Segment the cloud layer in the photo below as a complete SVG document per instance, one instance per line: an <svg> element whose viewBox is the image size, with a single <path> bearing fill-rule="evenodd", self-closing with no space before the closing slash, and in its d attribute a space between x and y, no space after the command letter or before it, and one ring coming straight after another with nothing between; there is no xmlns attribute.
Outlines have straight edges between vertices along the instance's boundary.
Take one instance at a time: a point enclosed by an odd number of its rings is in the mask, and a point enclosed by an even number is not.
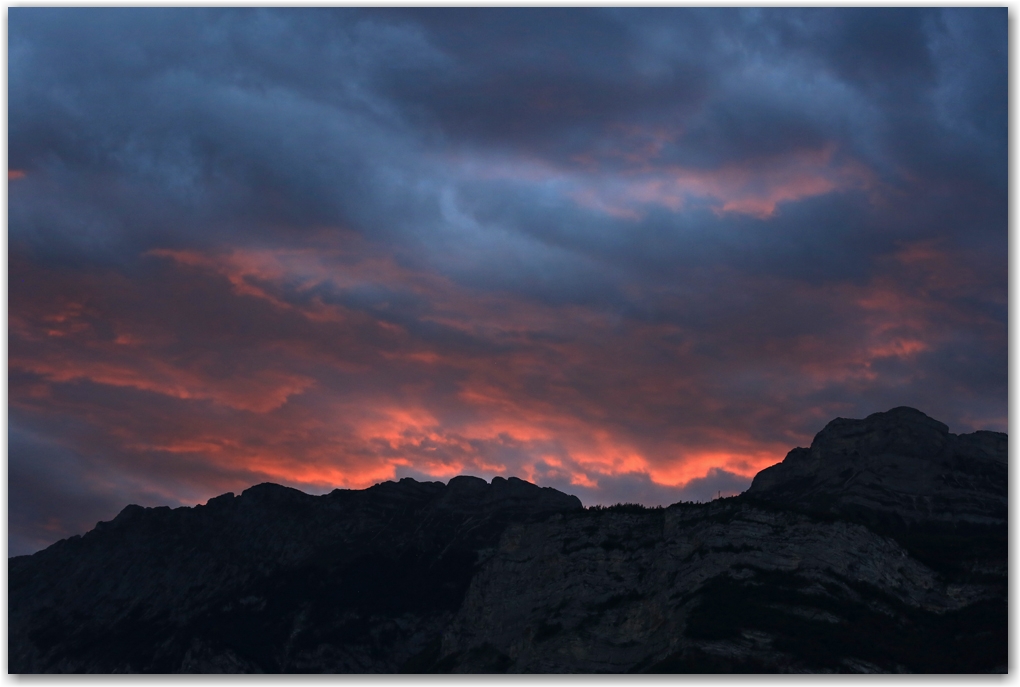
<svg viewBox="0 0 1020 687"><path fill-rule="evenodd" d="M113 516L125 503L187 505L267 479L318 492L398 478L515 475L577 494L587 504L626 501L661 504L740 492L755 473L805 443L830 419L912 405L962 431L1006 428L1007 134L1006 9L292 10L11 8L9 15L9 552L26 553Z"/></svg>

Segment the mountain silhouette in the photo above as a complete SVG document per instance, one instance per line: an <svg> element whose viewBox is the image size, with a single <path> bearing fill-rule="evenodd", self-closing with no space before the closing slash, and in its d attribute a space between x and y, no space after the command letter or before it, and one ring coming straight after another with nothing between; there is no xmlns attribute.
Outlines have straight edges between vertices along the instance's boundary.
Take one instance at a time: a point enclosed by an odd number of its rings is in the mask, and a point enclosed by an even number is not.
<svg viewBox="0 0 1020 687"><path fill-rule="evenodd" d="M190 509L126 507L115 519L30 556L9 558L9 671L13 673L336 672L1007 672L1007 436L993 431L953 436L946 426L911 408L898 408L860 420L833 419L807 448L794 448L783 462L758 473L748 491L737 497L653 509L632 505L585 509L576 497L516 479L456 477L447 484L407 479L316 496L274 484L261 484Z"/></svg>

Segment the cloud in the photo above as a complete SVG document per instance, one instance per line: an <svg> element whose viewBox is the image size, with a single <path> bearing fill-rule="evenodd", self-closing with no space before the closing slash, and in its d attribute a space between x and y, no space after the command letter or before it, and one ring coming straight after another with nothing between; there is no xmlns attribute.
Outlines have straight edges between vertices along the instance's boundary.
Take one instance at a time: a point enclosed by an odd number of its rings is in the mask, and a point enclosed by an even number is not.
<svg viewBox="0 0 1020 687"><path fill-rule="evenodd" d="M581 206L604 213L614 218L636 221L644 217L649 206L657 206L676 213L692 203L706 203L716 214L739 213L766 220L774 215L779 204L850 189L868 189L874 185L873 175L861 165L851 160L838 162L833 159L834 145L828 145L817 150L795 150L774 158L752 159L740 164L709 170L703 170L656 164L654 152L648 160L637 160L632 170L592 170L594 159L583 174L536 165L515 165L511 163L470 163L465 166L465 175L508 180L552 187Z"/></svg>
<svg viewBox="0 0 1020 687"><path fill-rule="evenodd" d="M43 271L15 255L11 274L21 286L11 303L11 415L62 436L65 444L106 456L105 465L155 493L188 494L195 502L251 482L273 480L314 491L363 486L404 475L444 480L457 474L514 475L577 492L594 503L631 498L704 500L711 489L733 491L838 414L852 414L883 388L915 389L901 401L931 409L919 392L925 379L945 369L941 349L958 358L958 331L986 332L984 346L1004 346L997 321L900 291L885 278L863 287L814 288L780 281L717 280L694 301L661 300L659 323L611 316L607 311L476 291L372 257L372 251L234 251L214 253L159 251L149 254L150 271L130 283L117 270L73 275ZM959 270L949 283L934 278L947 258L935 245L907 245L888 259L892 270L915 270L917 283L954 294L975 284ZM362 297L366 288L378 289L384 300Z"/></svg>
<svg viewBox="0 0 1020 687"><path fill-rule="evenodd" d="M829 419L913 404L959 430L1006 427L1006 25L1002 9L531 9L13 9L9 29L9 420L20 434L11 446L11 482L33 496L12 502L12 541L23 551L81 527L122 501L192 503L267 479L314 491L405 476L516 475L579 494L587 502L701 500L745 487L755 472L811 438Z"/></svg>

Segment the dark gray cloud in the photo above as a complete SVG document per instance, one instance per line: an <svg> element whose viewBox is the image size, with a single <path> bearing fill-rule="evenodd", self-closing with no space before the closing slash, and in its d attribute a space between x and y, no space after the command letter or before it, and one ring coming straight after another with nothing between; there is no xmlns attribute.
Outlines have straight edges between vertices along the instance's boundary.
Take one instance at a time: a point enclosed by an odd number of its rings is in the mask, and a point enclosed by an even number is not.
<svg viewBox="0 0 1020 687"><path fill-rule="evenodd" d="M450 229L450 211L479 212L460 217L561 242L563 232L589 231L595 244L569 247L580 252L620 236L619 221L590 232L602 219L572 202L571 191L601 193L614 176L644 167L669 177L671 164L701 170L823 149L826 144L874 169L899 207L927 205L926 189L902 177L941 175L943 184L993 174L994 187L957 190L951 204L963 213L981 212L990 202L971 194L1004 193L1005 59L985 36L1005 29L996 12L933 13L926 10L638 12L560 12L553 10L433 11L33 10L11 14L10 166L32 172L11 201L12 235L45 247L133 254L148 245L258 237L273 240L315 227L340 226L445 252L451 243L492 242L491 232ZM521 169L480 197L472 179L442 158L457 154L471 158L482 151L507 168L517 156L554 165L565 175L582 170L575 158L589 156L599 167L558 194L556 178L526 185L514 207L473 209L488 196L503 198ZM846 221L872 246L870 254L840 262L859 267L897 236L909 238L926 218L901 218L896 227L876 226L873 217ZM734 218L706 217L717 253L763 252L750 231L727 237ZM846 232L822 215L827 243L815 254L844 254ZM686 218L670 217L668 231L683 245L669 254L692 255ZM769 228L781 255L785 244L804 245L803 237ZM620 158L645 144L659 147L652 158L635 162ZM791 231L810 232L810 221L798 216ZM43 200L59 190L64 200L57 208ZM514 216L537 203L539 218Z"/></svg>

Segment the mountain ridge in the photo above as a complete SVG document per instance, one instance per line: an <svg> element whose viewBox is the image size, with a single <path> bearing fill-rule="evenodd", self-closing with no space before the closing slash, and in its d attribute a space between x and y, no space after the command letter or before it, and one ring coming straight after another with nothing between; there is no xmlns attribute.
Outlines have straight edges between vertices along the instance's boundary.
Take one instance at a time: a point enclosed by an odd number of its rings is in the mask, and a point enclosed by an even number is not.
<svg viewBox="0 0 1020 687"><path fill-rule="evenodd" d="M657 509L624 508L584 509L577 497L517 479L457 477L447 483L404 480L316 496L268 482L188 509L126 507L112 520L32 555L9 559L9 669L13 672L554 672L1004 672L1006 664L1006 435L992 432L952 435L944 425L911 408L898 408L860 420L833 419L808 447L792 449L783 462L759 472L746 493L704 504L679 504Z"/></svg>

